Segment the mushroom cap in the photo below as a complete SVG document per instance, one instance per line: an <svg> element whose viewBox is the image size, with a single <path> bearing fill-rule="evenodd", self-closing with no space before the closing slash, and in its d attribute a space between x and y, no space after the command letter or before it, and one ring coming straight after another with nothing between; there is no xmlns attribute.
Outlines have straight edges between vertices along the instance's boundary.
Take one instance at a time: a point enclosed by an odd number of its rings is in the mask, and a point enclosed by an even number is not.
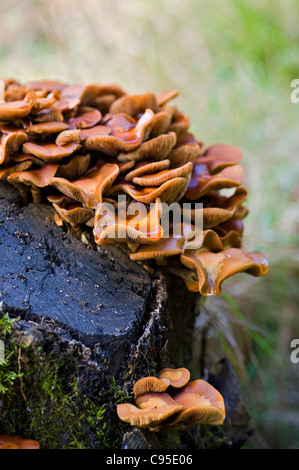
<svg viewBox="0 0 299 470"><path fill-rule="evenodd" d="M169 131L174 131L177 135L178 139L182 137L183 135L187 133L190 126L190 123L189 116L185 113L179 110L176 110L173 116L172 122L171 123L169 127Z"/></svg>
<svg viewBox="0 0 299 470"><path fill-rule="evenodd" d="M68 129L68 124L58 121L48 121L42 123L32 124L28 127L26 129L26 133L30 136L39 136L39 135L43 137L57 133L59 133L67 129Z"/></svg>
<svg viewBox="0 0 299 470"><path fill-rule="evenodd" d="M22 183L29 186L42 188L48 186L51 179L55 174L57 170L58 166L57 164L46 164L46 165L38 169L27 171L19 171L11 174L8 178L8 183L15 184Z"/></svg>
<svg viewBox="0 0 299 470"><path fill-rule="evenodd" d="M138 397L139 397L150 392L155 392L160 393L164 392L167 388L168 384L158 378L154 376L148 376L140 379L135 382L133 389L134 396L135 402Z"/></svg>
<svg viewBox="0 0 299 470"><path fill-rule="evenodd" d="M174 178L183 177L188 178L192 171L193 167L192 162L187 162L187 163L179 167L172 169L167 169L163 170L153 173L149 174L145 174L138 176L133 177L133 183L134 183L140 186L144 186L148 187L159 186L165 182L170 180Z"/></svg>
<svg viewBox="0 0 299 470"><path fill-rule="evenodd" d="M174 388L180 388L184 386L189 382L190 378L190 371L183 367L181 368L174 369L170 368L164 368L158 373L157 377L166 384L168 383L168 385Z"/></svg>
<svg viewBox="0 0 299 470"><path fill-rule="evenodd" d="M154 115L152 128L150 132L150 138L154 138L162 134L166 134L167 133L173 117L173 115L175 111L175 107L171 106L164 106L163 108Z"/></svg>
<svg viewBox="0 0 299 470"><path fill-rule="evenodd" d="M18 151L21 145L22 146L28 139L26 133L21 131L16 131L18 132L12 132L2 135L1 139L0 156L0 165L8 162L13 153Z"/></svg>
<svg viewBox="0 0 299 470"><path fill-rule="evenodd" d="M148 108L155 112L157 111L158 107L155 94L148 92L143 94L136 94L126 95L121 97L114 101L110 107L110 113L114 114L117 113L125 113L131 116L135 116L144 113Z"/></svg>
<svg viewBox="0 0 299 470"><path fill-rule="evenodd" d="M25 439L20 437L15 436L11 436L4 434L0 434L0 449L39 449L40 445L38 441L29 439Z"/></svg>
<svg viewBox="0 0 299 470"><path fill-rule="evenodd" d="M124 165L133 164L133 169L127 173L124 177L125 181L132 181L134 177L141 176L144 174L149 174L158 171L167 169L169 167L170 161L166 159L164 160L153 162L143 161L136 164L135 163L134 161L130 161L125 163L120 163L120 165Z"/></svg>
<svg viewBox="0 0 299 470"><path fill-rule="evenodd" d="M167 91L166 91L159 93L156 97L156 99L158 106L162 106L166 104L169 101L173 99L179 95L179 90L175 89Z"/></svg>
<svg viewBox="0 0 299 470"><path fill-rule="evenodd" d="M218 173L214 174L210 174L207 164L199 163L195 161L191 178L186 194L186 198L192 200L198 199L205 195L209 192L218 190L224 188L230 188L240 186L243 182L243 169L241 165L234 165L226 167Z"/></svg>
<svg viewBox="0 0 299 470"><path fill-rule="evenodd" d="M78 113L75 117L71 117L67 122L69 129L83 129L92 127L99 123L101 121L102 115L100 111L94 108L83 106L78 108Z"/></svg>
<svg viewBox="0 0 299 470"><path fill-rule="evenodd" d="M92 209L84 207L79 203L74 202L66 206L65 205L61 205L57 203L53 203L53 206L59 215L62 220L74 227L74 226L83 225L94 216L94 212Z"/></svg>
<svg viewBox="0 0 299 470"><path fill-rule="evenodd" d="M138 248L140 244L152 244L157 242L163 235L163 230L160 223L161 213L161 201L157 198L153 206L148 208L135 201L130 202L128 206L120 211L118 207L116 212L113 205L100 205L96 208L94 224L94 237L96 244L103 245L118 243L127 245L129 244L134 246L134 251Z"/></svg>
<svg viewBox="0 0 299 470"><path fill-rule="evenodd" d="M88 137L85 142L85 147L90 150L100 151L113 156L117 156L121 151L127 152L134 150L146 139L150 131L152 124L153 112L148 108L140 118L134 127L125 132L113 132L113 135L104 135ZM108 120L108 127L110 123Z"/></svg>
<svg viewBox="0 0 299 470"><path fill-rule="evenodd" d="M119 173L119 169L117 165L108 163L102 159L98 159L95 165L91 168L83 175L75 180L69 181L68 179L60 177L52 177L49 182L49 184L57 189L67 196L76 201L80 202L83 206L95 209L97 205L101 203L103 194L111 185Z"/></svg>
<svg viewBox="0 0 299 470"><path fill-rule="evenodd" d="M117 404L117 413L120 419L131 424L131 426L138 426L142 428L149 428L154 431L159 429L159 424L182 409L182 405L177 403L166 393L147 393L137 398L136 403L138 404L139 408L129 403Z"/></svg>
<svg viewBox="0 0 299 470"><path fill-rule="evenodd" d="M0 103L0 120L9 121L16 119L20 119L26 117L31 111L33 107L37 102L37 98L35 92L29 92L23 100L15 101Z"/></svg>
<svg viewBox="0 0 299 470"><path fill-rule="evenodd" d="M0 168L0 180L7 180L8 177L12 174L18 172L26 171L27 170L32 166L32 162L28 160L16 164L13 166L12 167Z"/></svg>
<svg viewBox="0 0 299 470"><path fill-rule="evenodd" d="M183 237L177 238L169 237L162 238L154 243L149 245L144 245L140 246L138 250L134 253L130 253L130 258L135 261L146 261L152 259L160 259L171 257L182 254L184 252L185 238Z"/></svg>
<svg viewBox="0 0 299 470"><path fill-rule="evenodd" d="M227 166L234 165L240 162L242 158L243 152L238 148L234 146L227 144L214 144L205 151L204 155L201 159L204 164L205 159L209 159L208 167L211 172L219 171Z"/></svg>
<svg viewBox="0 0 299 470"><path fill-rule="evenodd" d="M164 423L164 427L174 427L182 429L185 429L191 426L203 424L209 424L218 425L223 424L225 417L225 405L222 395L209 383L201 379L196 380L188 383L182 389L177 391L172 394L173 400L182 406L182 410Z"/></svg>
<svg viewBox="0 0 299 470"><path fill-rule="evenodd" d="M144 160L151 161L157 161L165 159L169 154L174 146L176 142L176 134L173 132L168 132L170 133L160 135L154 138L148 140L142 143L138 148L133 150L129 152L120 152L118 155L118 160L121 161L135 160L136 161Z"/></svg>
<svg viewBox="0 0 299 470"><path fill-rule="evenodd" d="M66 157L70 156L72 154L81 147L78 143L70 143L63 146L59 146L53 143L43 143L27 142L23 144L23 150L25 153L29 153L34 155L46 162L56 162L61 160Z"/></svg>
<svg viewBox="0 0 299 470"><path fill-rule="evenodd" d="M184 177L177 177L169 180L160 185L161 186L145 187L137 186L130 182L124 181L114 184L106 195L110 197L117 194L124 193L128 194L135 200L146 204L153 203L158 197L163 202L170 204L181 199L187 190L189 179Z"/></svg>
<svg viewBox="0 0 299 470"><path fill-rule="evenodd" d="M182 264L188 268L194 270L197 276L198 282L198 291L203 295L220 295L222 282L229 277L241 272L246 272L255 276L263 276L268 270L268 262L262 253L248 253L238 248L229 248L216 253L211 252L204 250L186 250L180 257Z"/></svg>

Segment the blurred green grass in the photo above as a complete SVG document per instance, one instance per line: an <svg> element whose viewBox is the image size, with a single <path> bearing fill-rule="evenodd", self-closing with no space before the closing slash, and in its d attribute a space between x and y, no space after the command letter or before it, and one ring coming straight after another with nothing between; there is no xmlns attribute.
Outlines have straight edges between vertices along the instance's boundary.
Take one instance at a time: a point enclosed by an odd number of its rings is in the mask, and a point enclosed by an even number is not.
<svg viewBox="0 0 299 470"><path fill-rule="evenodd" d="M0 65L2 77L13 77L21 80L45 78L64 80L70 83L118 82L130 93L149 91L158 92L173 88L180 89L177 105L189 114L193 133L206 143L225 142L240 146L244 152L245 185L249 191L248 205L250 212L245 221L244 247L249 251L262 250L269 257L270 271L266 277L258 280L241 275L224 284L224 299L208 299L208 305L219 303L220 313L224 301L229 312L228 320L240 313L250 324L233 325L234 341L222 334L233 355L238 359L237 348L242 352L246 379L244 390L257 430L249 445L253 447L299 447L298 368L290 363L290 340L299 336L298 309L299 185L299 141L298 124L299 106L290 102L290 82L299 76L298 48L299 44L299 3L294 0L239 0L207 2L203 0L129 0L125 2L97 0L50 0L0 0L1 27L0 32ZM248 337L244 348L244 335ZM259 325L257 330L249 325Z"/></svg>

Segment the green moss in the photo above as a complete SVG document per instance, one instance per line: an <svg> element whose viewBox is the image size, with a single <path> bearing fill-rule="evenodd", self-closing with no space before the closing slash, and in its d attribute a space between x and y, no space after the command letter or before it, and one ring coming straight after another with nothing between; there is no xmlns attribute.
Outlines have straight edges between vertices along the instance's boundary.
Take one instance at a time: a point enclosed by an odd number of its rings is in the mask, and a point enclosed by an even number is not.
<svg viewBox="0 0 299 470"><path fill-rule="evenodd" d="M73 449L96 448L117 448L120 444L122 432L115 410L115 401L126 396L113 380L107 394L100 396L87 396L83 394L79 386L78 359L81 354L80 350L70 353L63 352L55 347L55 338L50 336L45 344L36 348L16 343L13 338L13 324L11 329L8 315L1 317L2 335L5 330L5 342L6 354L5 363L0 364L0 398L1 404L0 431L10 434L38 440L42 448L58 449L63 448Z"/></svg>
<svg viewBox="0 0 299 470"><path fill-rule="evenodd" d="M0 394L3 394L9 391L12 387L15 380L21 377L21 375L18 370L18 367L12 366L12 358L15 353L15 345L11 344L7 347L6 340L7 336L11 333L15 319L10 318L8 314L4 313L0 318L0 339L3 345L4 360L0 364Z"/></svg>

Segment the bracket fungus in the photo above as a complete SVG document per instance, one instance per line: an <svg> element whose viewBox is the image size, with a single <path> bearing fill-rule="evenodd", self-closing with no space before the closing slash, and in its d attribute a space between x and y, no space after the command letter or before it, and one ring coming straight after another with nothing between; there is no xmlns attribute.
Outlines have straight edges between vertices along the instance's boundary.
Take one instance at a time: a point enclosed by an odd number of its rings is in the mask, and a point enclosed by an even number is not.
<svg viewBox="0 0 299 470"><path fill-rule="evenodd" d="M121 246L132 259L152 270L158 266L183 278L188 288L204 295L220 295L223 280L240 272L245 272L255 276L263 276L268 271L268 263L262 253L246 252L242 246L244 223L248 210L244 204L248 194L243 185L242 151L230 144L217 143L206 147L190 130L190 120L187 114L170 102L178 96L178 89L157 93L129 94L115 83L105 84L71 85L57 81L46 80L23 83L7 78L4 82L4 102L0 104L0 179L6 180L17 187L24 202L44 202L52 205L55 210L54 220L57 224L78 229L85 227L92 228L96 245L114 244ZM182 219L179 223L170 215L168 231L164 225L165 205L176 204ZM119 197L126 197L127 218L120 217ZM102 209L108 201L110 205L104 223ZM132 217L133 206L140 212L139 217ZM173 229L179 225L184 230L177 235ZM199 230L196 237L191 238L195 226ZM230 195L222 194L229 189ZM202 222L198 228L197 220Z"/></svg>
<svg viewBox="0 0 299 470"><path fill-rule="evenodd" d="M135 382L133 389L134 399L137 406L130 403L122 403L117 405L117 413L119 418L123 421L129 423L133 426L138 426L144 428L148 428L151 432L156 432L163 428L171 429L186 429L189 427L203 424L218 425L223 424L226 414L224 400L219 391L206 381L201 379L190 381L190 373L188 369L184 368L173 369L171 368L164 368L158 373L157 377L151 376L141 378Z"/></svg>

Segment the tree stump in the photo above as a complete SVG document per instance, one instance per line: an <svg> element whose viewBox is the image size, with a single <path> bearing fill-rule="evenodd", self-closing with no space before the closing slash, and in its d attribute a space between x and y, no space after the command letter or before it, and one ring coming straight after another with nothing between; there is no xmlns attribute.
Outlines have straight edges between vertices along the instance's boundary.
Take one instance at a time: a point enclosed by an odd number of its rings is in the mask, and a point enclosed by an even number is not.
<svg viewBox="0 0 299 470"><path fill-rule="evenodd" d="M151 274L140 265L130 260L126 253L116 247L96 247L92 241L92 234L85 232L85 244L71 233L65 233L53 222L53 208L45 204L31 204L22 208L18 202L18 194L13 187L1 182L0 189L0 336L5 348L5 362L0 365L0 432L39 440L42 448L125 448L151 447L158 448L205 447L204 427L183 433L148 433L139 429L132 429L117 418L116 403L132 400L132 386L137 379L146 375L155 375L163 366L188 367L192 359L192 338L195 318L199 313L199 295L188 292L182 280L158 272ZM222 364L219 377L209 377L227 394L228 410L228 423L220 437L216 428L209 439L209 447L231 447L243 445L249 434L249 418L243 407L241 395L235 385L236 379L230 367ZM232 382L235 395L231 401L230 386ZM201 371L192 371L198 378Z"/></svg>

